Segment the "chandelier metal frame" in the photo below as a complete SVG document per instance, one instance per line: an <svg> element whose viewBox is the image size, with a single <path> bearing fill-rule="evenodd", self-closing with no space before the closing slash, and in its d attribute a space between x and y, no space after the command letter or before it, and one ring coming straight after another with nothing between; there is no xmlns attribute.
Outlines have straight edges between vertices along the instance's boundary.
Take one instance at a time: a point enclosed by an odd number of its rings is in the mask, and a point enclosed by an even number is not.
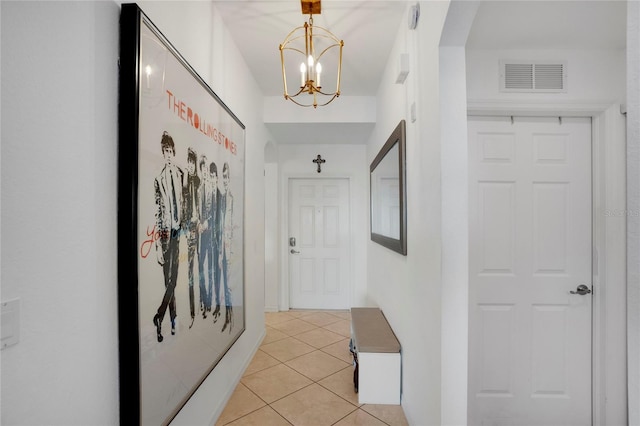
<svg viewBox="0 0 640 426"><path fill-rule="evenodd" d="M309 20L289 33L279 48L280 51L285 100L290 100L299 106L310 107L325 106L340 96L340 85L342 61L342 54L344 42L325 28L313 25L313 11L320 12L319 0L313 1L315 9L305 8L305 0L301 0L303 12L308 11L309 15ZM320 79L321 71L321 65L320 61L325 54L335 48L339 48L337 67L336 89L333 93L323 91ZM288 93L285 63L285 51L291 51L301 54L305 58L301 65L301 83L298 91L292 95ZM320 39L328 40L329 45L316 56L314 40ZM296 97L304 93L312 95L312 102L306 103ZM318 94L329 97L328 101L318 104ZM305 48L297 47L295 43L301 44L300 39L304 39Z"/></svg>

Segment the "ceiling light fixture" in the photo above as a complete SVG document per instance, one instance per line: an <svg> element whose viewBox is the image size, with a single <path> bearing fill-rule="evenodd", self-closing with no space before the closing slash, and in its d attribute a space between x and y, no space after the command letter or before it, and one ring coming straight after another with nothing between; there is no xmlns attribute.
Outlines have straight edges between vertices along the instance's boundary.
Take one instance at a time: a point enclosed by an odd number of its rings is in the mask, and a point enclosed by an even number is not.
<svg viewBox="0 0 640 426"><path fill-rule="evenodd" d="M309 14L309 20L289 33L283 42L279 47L281 59L285 100L290 100L300 106L307 107L311 106L315 108L319 105L323 106L328 104L340 95L340 78L341 74L343 42L325 28L313 25L313 14L321 14L321 0L301 0L302 14ZM286 68L299 70L299 84L294 82L290 87L298 87L297 93L290 95L288 91ZM322 83L335 82L335 91L323 91Z"/></svg>

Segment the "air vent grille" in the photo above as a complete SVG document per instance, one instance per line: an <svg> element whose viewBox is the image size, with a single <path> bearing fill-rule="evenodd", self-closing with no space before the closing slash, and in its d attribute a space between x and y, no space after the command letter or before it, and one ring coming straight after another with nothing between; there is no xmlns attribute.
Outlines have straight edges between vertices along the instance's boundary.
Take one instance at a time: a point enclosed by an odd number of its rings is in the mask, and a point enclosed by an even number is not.
<svg viewBox="0 0 640 426"><path fill-rule="evenodd" d="M533 64L505 64L505 89L533 89L534 77L534 73Z"/></svg>
<svg viewBox="0 0 640 426"><path fill-rule="evenodd" d="M526 62L501 61L501 91L506 92L543 92L547 93L560 92L566 92L566 65L563 63L554 63L546 62L542 63Z"/></svg>
<svg viewBox="0 0 640 426"><path fill-rule="evenodd" d="M563 64L535 64L535 89L556 90L564 90L563 68Z"/></svg>

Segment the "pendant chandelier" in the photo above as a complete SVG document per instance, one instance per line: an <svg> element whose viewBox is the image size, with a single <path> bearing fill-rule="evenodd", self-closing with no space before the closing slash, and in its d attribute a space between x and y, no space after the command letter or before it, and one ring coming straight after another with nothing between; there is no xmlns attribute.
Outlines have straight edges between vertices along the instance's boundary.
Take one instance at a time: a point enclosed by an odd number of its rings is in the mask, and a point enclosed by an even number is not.
<svg viewBox="0 0 640 426"><path fill-rule="evenodd" d="M313 14L321 14L321 0L301 0L302 13L309 15L308 22L290 32L279 47L280 51L285 100L290 100L300 106L317 108L318 105L323 106L328 104L340 95L340 80L342 60L342 51L344 43L340 40L327 29L313 25ZM296 70L288 82L286 72L287 68ZM287 87L295 87L295 94L290 94Z"/></svg>

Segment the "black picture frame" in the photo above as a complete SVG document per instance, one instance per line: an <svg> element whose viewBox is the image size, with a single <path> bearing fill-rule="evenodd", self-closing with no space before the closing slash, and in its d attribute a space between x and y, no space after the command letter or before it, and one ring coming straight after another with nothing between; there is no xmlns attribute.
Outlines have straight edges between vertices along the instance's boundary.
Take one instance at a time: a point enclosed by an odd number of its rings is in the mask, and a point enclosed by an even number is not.
<svg viewBox="0 0 640 426"><path fill-rule="evenodd" d="M118 132L118 311L120 379L120 424L169 424L246 329L244 252L245 126L204 81L135 3L121 5L120 37ZM200 252L202 256L202 287L200 283ZM167 185L174 177L183 184ZM178 200L174 210L166 200ZM221 305L219 315L215 315L214 305Z"/></svg>
<svg viewBox="0 0 640 426"><path fill-rule="evenodd" d="M401 120L392 132L370 165L370 226L371 240L387 248L403 255L407 255L407 224L406 201L406 120Z"/></svg>

